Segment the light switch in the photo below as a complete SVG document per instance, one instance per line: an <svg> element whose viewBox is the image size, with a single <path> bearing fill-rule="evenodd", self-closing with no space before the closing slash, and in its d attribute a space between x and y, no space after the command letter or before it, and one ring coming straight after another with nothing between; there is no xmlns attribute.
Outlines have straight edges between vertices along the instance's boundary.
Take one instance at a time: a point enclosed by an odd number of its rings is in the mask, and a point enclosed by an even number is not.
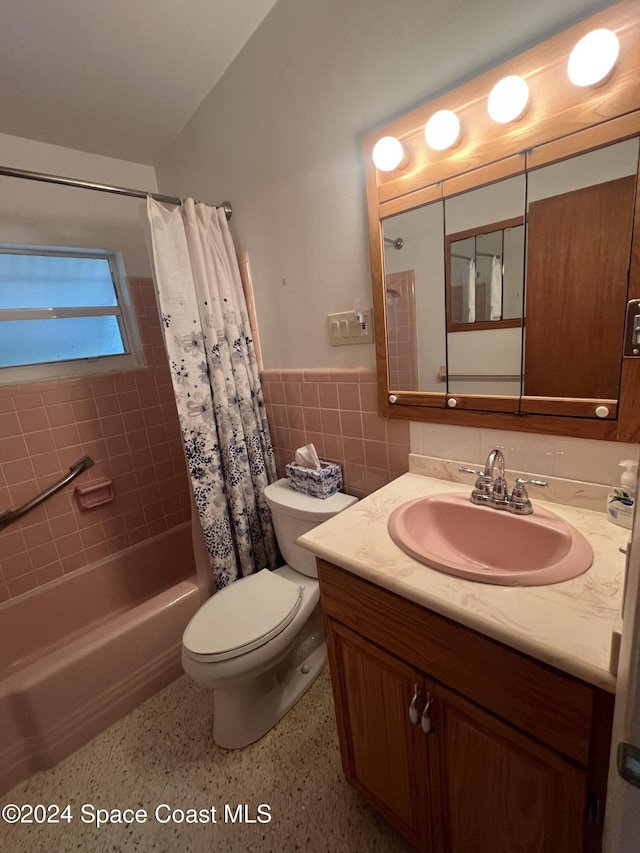
<svg viewBox="0 0 640 853"><path fill-rule="evenodd" d="M369 343L373 343L372 309L362 312L364 319L364 330L357 320L353 311L349 311L328 315L328 332L331 346L342 346Z"/></svg>

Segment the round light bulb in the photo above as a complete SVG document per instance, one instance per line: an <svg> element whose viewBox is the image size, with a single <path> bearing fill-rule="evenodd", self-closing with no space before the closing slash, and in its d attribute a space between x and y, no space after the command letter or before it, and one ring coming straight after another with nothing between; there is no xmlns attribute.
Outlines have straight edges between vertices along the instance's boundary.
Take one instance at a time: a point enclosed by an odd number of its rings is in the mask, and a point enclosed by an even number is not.
<svg viewBox="0 0 640 853"><path fill-rule="evenodd" d="M523 78L515 75L511 75L504 78L497 83L490 92L487 106L489 115L493 121L503 124L513 121L522 116L528 104L529 98L529 86Z"/></svg>
<svg viewBox="0 0 640 853"><path fill-rule="evenodd" d="M617 37L612 31L605 29L598 29L589 33L577 42L570 55L567 67L569 79L574 85L582 87L593 86L604 81L613 69L619 53L619 41Z"/></svg>
<svg viewBox="0 0 640 853"><path fill-rule="evenodd" d="M389 172L399 167L405 159L405 152L400 142L395 137L387 136L377 141L373 149L372 155L374 163L377 169L384 172Z"/></svg>
<svg viewBox="0 0 640 853"><path fill-rule="evenodd" d="M456 144L460 136L460 122L455 113L449 110L440 110L431 116L425 127L425 138L427 143L432 149L440 151L451 147Z"/></svg>

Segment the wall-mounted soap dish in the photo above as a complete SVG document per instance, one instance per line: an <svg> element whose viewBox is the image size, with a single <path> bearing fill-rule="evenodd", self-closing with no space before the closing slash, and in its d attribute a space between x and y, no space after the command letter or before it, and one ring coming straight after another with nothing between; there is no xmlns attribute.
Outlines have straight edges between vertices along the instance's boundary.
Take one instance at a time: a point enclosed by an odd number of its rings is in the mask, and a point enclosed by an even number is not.
<svg viewBox="0 0 640 853"><path fill-rule="evenodd" d="M74 489L79 508L85 510L91 509L113 501L115 494L113 481L110 478L106 477L86 484L78 486Z"/></svg>

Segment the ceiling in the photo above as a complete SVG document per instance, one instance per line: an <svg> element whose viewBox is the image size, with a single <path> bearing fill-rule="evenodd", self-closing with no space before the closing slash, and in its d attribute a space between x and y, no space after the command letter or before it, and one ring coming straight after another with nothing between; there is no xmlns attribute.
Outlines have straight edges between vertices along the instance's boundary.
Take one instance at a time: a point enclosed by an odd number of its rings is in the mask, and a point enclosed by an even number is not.
<svg viewBox="0 0 640 853"><path fill-rule="evenodd" d="M0 0L0 132L141 163L153 164L163 155L274 4L273 0L81 0Z"/></svg>

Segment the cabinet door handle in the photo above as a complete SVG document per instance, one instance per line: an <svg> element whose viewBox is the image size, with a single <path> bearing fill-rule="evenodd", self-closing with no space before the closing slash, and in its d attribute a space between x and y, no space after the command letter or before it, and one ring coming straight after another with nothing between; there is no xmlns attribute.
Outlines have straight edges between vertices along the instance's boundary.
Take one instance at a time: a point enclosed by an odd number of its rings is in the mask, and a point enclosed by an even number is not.
<svg viewBox="0 0 640 853"><path fill-rule="evenodd" d="M431 719L429 713L430 706L433 702L433 696L427 691L427 697L425 706L422 713L420 721L422 729L425 734L429 734L432 730L432 726Z"/></svg>
<svg viewBox="0 0 640 853"><path fill-rule="evenodd" d="M413 724L417 724L420 720L420 716L417 707L417 703L420 693L420 687L416 682L414 685L414 693L409 709L409 716L410 720Z"/></svg>

